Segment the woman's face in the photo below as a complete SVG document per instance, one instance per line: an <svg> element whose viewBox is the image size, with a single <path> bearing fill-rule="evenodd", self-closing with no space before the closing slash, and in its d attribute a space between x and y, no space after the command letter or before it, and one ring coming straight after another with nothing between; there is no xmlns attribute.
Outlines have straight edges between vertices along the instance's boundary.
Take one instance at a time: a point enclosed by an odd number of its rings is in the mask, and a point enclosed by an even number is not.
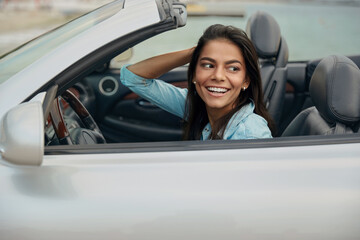
<svg viewBox="0 0 360 240"><path fill-rule="evenodd" d="M196 67L194 81L196 81L196 91L205 103L207 111L211 111L219 116L225 115L235 107L235 102L243 89L249 87L249 81L247 80L246 73L245 61L241 52L237 45L226 39L210 40L203 48L200 54Z"/></svg>

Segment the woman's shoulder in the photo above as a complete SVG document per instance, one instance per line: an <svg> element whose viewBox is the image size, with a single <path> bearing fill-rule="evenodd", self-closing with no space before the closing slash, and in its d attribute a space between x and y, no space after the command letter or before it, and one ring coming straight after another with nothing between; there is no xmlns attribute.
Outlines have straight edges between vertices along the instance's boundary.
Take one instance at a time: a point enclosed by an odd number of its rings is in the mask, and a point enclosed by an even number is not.
<svg viewBox="0 0 360 240"><path fill-rule="evenodd" d="M267 124L267 122L264 118L259 115L255 113L251 113L253 114L250 114L245 118L241 121L239 129L240 131L239 133L245 134L244 135L246 139L269 138L272 138L271 132Z"/></svg>
<svg viewBox="0 0 360 240"><path fill-rule="evenodd" d="M239 112L233 117L235 118L231 120L229 128L229 133L227 139L247 139L268 138L272 138L271 132L265 119L252 111L247 111L246 114Z"/></svg>
<svg viewBox="0 0 360 240"><path fill-rule="evenodd" d="M253 112L249 114L244 118L242 120L243 123L249 126L252 126L254 124L259 125L263 125L267 126L267 121L261 116Z"/></svg>

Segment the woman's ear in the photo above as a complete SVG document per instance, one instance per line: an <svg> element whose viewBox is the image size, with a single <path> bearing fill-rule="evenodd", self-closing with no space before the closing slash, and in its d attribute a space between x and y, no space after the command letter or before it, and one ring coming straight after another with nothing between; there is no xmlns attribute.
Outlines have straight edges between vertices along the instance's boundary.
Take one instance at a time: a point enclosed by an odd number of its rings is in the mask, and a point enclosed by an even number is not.
<svg viewBox="0 0 360 240"><path fill-rule="evenodd" d="M197 80L196 82L196 77L195 72L196 72L196 68L195 67L195 71L193 75L192 80L192 82L195 86L196 84Z"/></svg>
<svg viewBox="0 0 360 240"><path fill-rule="evenodd" d="M249 86L250 85L250 81L248 77L247 76L242 86L242 89L246 90Z"/></svg>

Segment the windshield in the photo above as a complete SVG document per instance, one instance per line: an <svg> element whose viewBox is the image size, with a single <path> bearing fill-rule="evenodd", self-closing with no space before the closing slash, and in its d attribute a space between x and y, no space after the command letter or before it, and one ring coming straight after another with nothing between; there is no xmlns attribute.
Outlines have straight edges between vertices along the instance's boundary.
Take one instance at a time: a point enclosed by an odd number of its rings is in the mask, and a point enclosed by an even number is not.
<svg viewBox="0 0 360 240"><path fill-rule="evenodd" d="M114 15L123 8L123 1L115 1L108 4L76 19L39 37L23 45L11 52L3 56L0 60L0 84L2 83L20 71L38 59L50 52L63 43L84 31Z"/></svg>
<svg viewBox="0 0 360 240"><path fill-rule="evenodd" d="M257 11L265 11L274 17L279 24L282 35L287 42L289 49L289 61L305 61L322 58L326 56L336 54L349 56L360 54L360 29L357 23L360 23L360 0L348 1L325 0L317 1L292 0L284 1L231 1L189 1L187 5L188 13L188 17L186 26L176 30L163 33L139 44L133 48L133 55L127 62L134 63L151 56L172 51L179 50L196 45L199 38L207 26L218 23L226 25L232 25L244 29L250 16ZM114 63L114 67L119 67L119 64Z"/></svg>

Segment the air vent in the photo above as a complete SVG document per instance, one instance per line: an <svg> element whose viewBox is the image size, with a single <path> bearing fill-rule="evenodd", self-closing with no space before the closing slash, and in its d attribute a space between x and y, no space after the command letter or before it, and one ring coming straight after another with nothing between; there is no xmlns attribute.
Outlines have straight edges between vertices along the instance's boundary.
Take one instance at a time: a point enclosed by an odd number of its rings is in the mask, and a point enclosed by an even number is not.
<svg viewBox="0 0 360 240"><path fill-rule="evenodd" d="M113 77L108 76L103 78L102 78L99 83L99 88L101 93L107 96L110 96L115 94L118 89L118 81Z"/></svg>

